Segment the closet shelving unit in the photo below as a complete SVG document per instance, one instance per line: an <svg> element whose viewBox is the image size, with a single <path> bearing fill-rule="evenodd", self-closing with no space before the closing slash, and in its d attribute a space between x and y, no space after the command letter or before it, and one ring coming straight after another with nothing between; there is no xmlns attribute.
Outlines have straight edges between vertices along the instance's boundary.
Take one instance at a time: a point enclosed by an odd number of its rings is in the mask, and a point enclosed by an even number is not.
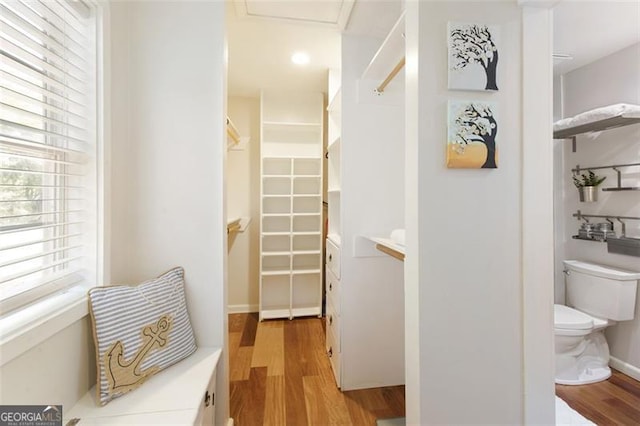
<svg viewBox="0 0 640 426"><path fill-rule="evenodd" d="M261 99L261 217L260 266L260 298L259 319L292 318L302 316L322 316L322 141L322 94L287 94L263 92Z"/></svg>

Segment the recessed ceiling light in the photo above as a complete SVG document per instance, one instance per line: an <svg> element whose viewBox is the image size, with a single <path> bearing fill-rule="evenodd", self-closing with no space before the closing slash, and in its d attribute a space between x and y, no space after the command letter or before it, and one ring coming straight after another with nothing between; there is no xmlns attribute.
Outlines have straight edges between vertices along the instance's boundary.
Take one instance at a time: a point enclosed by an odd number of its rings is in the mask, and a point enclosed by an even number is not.
<svg viewBox="0 0 640 426"><path fill-rule="evenodd" d="M299 65L306 65L310 62L310 58L308 54L305 52L296 52L291 56L291 60L294 64Z"/></svg>

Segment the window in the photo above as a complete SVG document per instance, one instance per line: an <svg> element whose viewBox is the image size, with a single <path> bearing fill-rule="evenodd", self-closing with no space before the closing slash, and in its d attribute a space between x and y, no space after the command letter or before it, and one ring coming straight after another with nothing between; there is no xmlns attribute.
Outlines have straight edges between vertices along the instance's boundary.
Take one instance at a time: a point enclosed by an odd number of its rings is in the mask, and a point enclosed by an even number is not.
<svg viewBox="0 0 640 426"><path fill-rule="evenodd" d="M96 281L96 201L97 197L96 102L96 29L93 6L78 0L13 0L0 3L0 312L7 312L42 297L78 284Z"/></svg>

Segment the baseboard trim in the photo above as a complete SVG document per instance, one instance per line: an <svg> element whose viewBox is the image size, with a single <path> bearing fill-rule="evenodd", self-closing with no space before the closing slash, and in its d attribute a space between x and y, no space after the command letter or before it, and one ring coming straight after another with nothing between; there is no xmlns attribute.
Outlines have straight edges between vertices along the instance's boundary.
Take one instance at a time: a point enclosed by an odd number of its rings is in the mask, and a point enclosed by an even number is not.
<svg viewBox="0 0 640 426"><path fill-rule="evenodd" d="M640 381L640 368L634 366L618 359L612 356L611 356L609 361L609 365L613 368L635 379L636 380Z"/></svg>
<svg viewBox="0 0 640 426"><path fill-rule="evenodd" d="M249 313L258 312L258 305L256 304L241 304L237 305L228 305L228 314L243 313Z"/></svg>
<svg viewBox="0 0 640 426"><path fill-rule="evenodd" d="M227 426L234 426L234 420L233 418L229 418L227 424Z"/></svg>

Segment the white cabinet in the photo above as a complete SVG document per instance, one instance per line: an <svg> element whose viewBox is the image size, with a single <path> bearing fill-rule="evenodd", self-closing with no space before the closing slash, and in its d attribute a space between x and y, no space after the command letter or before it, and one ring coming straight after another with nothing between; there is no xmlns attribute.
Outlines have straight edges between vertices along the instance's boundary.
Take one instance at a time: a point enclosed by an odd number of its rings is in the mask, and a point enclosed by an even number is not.
<svg viewBox="0 0 640 426"><path fill-rule="evenodd" d="M261 186L260 296L259 319L289 318L322 314L322 98L320 94L272 94L262 93Z"/></svg>
<svg viewBox="0 0 640 426"><path fill-rule="evenodd" d="M96 391L95 386L69 410L64 412L63 425L73 419L79 419L79 425L157 425L164 424L181 425L214 426L215 420L215 399L216 367L222 351L218 348L198 348L196 352L187 358L153 376L140 387L110 402L104 406L99 406L96 400Z"/></svg>

